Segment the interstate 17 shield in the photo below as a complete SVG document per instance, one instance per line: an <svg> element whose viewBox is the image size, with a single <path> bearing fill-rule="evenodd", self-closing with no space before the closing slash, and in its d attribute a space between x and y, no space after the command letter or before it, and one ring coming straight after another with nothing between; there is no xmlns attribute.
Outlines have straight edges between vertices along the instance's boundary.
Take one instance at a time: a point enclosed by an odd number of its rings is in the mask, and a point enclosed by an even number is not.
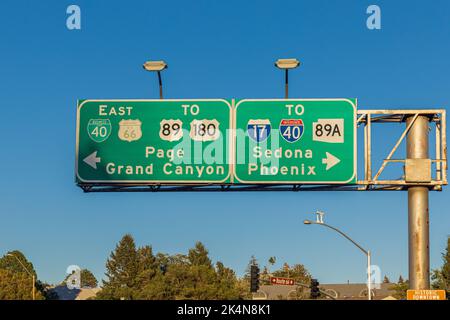
<svg viewBox="0 0 450 320"><path fill-rule="evenodd" d="M250 119L247 124L247 133L250 138L256 142L262 142L266 140L270 134L271 130L271 124L269 119Z"/></svg>
<svg viewBox="0 0 450 320"><path fill-rule="evenodd" d="M304 130L304 125L302 120L300 119L282 119L279 128L281 136L288 142L293 143L297 141L302 137Z"/></svg>

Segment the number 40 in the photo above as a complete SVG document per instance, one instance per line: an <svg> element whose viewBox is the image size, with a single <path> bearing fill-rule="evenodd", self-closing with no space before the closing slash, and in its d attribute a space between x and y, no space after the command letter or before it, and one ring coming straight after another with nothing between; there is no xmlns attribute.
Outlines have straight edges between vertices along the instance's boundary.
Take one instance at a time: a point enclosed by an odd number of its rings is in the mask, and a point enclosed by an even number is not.
<svg viewBox="0 0 450 320"><path fill-rule="evenodd" d="M96 137L100 136L101 137L103 138L106 137L107 133L107 128L104 126L100 126L102 127L96 127L92 130L91 134Z"/></svg>

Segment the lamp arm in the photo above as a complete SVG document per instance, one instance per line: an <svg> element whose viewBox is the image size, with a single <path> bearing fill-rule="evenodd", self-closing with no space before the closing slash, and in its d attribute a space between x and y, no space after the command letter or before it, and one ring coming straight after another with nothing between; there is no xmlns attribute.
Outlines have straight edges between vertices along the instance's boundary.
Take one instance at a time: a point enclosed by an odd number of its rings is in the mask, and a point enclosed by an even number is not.
<svg viewBox="0 0 450 320"><path fill-rule="evenodd" d="M366 255L370 254L368 252L368 251L363 248L352 239L344 233L338 229L325 223L316 223L315 221L315 224L317 224L325 226L339 233L340 234L355 245L357 247Z"/></svg>
<svg viewBox="0 0 450 320"><path fill-rule="evenodd" d="M16 259L22 267L30 276L34 277L34 276L24 265L16 255L9 253L8 255L15 257Z"/></svg>

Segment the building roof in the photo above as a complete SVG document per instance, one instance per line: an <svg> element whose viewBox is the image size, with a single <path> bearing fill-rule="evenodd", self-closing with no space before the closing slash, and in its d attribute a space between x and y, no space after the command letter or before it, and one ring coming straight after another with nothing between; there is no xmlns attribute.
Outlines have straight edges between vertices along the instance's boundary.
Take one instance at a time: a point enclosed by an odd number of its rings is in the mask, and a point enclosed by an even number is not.
<svg viewBox="0 0 450 320"><path fill-rule="evenodd" d="M100 288L89 288L73 289L69 289L64 285L60 285L58 286L50 289L50 291L56 293L58 297L58 300L86 300L90 298L95 297L97 293L102 289Z"/></svg>

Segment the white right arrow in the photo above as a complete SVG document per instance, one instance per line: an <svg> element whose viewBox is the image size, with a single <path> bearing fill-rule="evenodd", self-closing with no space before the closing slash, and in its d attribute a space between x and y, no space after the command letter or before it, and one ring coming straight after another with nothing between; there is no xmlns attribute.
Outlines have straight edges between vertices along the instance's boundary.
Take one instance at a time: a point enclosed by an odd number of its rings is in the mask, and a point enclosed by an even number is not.
<svg viewBox="0 0 450 320"><path fill-rule="evenodd" d="M323 164L326 164L326 171L327 171L334 166L338 164L341 160L338 158L334 156L328 152L326 152L326 158L323 158L322 161Z"/></svg>
<svg viewBox="0 0 450 320"><path fill-rule="evenodd" d="M84 159L83 160L84 162L90 166L95 169L97 169L97 162L98 164L101 160L101 158L97 157L97 151L95 151Z"/></svg>

